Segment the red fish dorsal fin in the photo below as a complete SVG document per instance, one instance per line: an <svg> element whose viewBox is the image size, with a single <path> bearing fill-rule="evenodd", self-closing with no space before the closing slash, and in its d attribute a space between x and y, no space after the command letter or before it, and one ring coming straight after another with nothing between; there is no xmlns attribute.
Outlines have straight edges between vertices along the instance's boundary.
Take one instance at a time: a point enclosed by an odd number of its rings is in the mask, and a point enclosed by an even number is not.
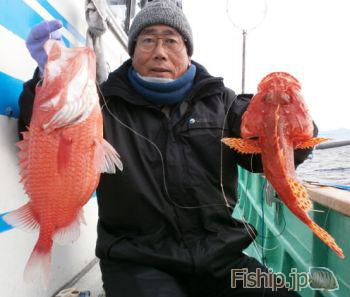
<svg viewBox="0 0 350 297"><path fill-rule="evenodd" d="M26 132L22 132L23 140L20 141L16 143L17 147L21 148L17 155L19 158L20 172L19 174L21 178L20 182L23 184L25 192L27 193L28 192L27 185L28 175L29 177L28 170L28 166L29 162L28 158L29 138L29 131L24 131Z"/></svg>
<svg viewBox="0 0 350 297"><path fill-rule="evenodd" d="M6 222L14 227L27 231L33 231L39 228L38 222L32 210L31 202L28 203L17 209L5 215L3 218ZM22 132L23 139L15 144L21 149L17 154L19 158L20 171L21 183L23 184L25 192L28 193L27 184L29 175L28 172L28 158L29 136L29 132L25 131L27 132Z"/></svg>
<svg viewBox="0 0 350 297"><path fill-rule="evenodd" d="M261 149L258 140L251 139L231 138L223 138L221 141L225 144L229 146L231 148L241 153L252 154L257 154L261 153Z"/></svg>

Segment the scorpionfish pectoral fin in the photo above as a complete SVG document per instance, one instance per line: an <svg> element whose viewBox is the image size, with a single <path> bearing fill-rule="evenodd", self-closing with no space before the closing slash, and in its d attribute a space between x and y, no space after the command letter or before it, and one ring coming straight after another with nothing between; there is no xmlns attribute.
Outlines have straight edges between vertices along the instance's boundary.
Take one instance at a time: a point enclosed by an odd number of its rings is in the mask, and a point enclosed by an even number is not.
<svg viewBox="0 0 350 297"><path fill-rule="evenodd" d="M220 140L225 144L232 148L241 153L252 154L257 154L261 153L261 149L258 141L254 139L250 139L232 138L224 138Z"/></svg>
<svg viewBox="0 0 350 297"><path fill-rule="evenodd" d="M296 149L306 149L311 148L325 141L329 140L329 138L311 138L304 141L298 141L295 146Z"/></svg>

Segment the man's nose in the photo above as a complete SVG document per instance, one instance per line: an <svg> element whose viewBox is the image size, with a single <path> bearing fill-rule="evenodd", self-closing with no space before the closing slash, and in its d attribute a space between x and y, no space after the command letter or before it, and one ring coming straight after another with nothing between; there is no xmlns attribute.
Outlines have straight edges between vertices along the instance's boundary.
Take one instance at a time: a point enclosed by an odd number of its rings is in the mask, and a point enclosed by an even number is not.
<svg viewBox="0 0 350 297"><path fill-rule="evenodd" d="M167 54L167 51L164 45L164 43L162 39L157 39L157 42L155 47L153 51L154 54L156 58L166 58Z"/></svg>

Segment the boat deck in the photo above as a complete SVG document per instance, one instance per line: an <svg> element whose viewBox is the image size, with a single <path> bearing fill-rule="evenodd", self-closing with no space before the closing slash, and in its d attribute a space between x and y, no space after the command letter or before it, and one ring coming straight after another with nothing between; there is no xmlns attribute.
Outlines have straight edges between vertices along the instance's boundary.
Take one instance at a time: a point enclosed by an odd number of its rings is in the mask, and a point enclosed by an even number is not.
<svg viewBox="0 0 350 297"><path fill-rule="evenodd" d="M62 297L105 297L104 292L102 286L102 282L98 259L95 259L89 263L83 271L69 282L62 288L59 290L61 291L68 288L75 288L82 293L81 294L76 296L71 294L67 296L63 295ZM86 291L90 291L90 295L86 294L82 294ZM52 297L56 297L58 293L57 291Z"/></svg>

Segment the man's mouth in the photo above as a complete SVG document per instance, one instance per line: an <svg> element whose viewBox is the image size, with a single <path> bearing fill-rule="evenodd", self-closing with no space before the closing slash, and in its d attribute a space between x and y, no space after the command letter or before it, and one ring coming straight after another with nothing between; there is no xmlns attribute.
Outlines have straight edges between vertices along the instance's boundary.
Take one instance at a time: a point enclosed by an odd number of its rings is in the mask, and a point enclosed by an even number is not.
<svg viewBox="0 0 350 297"><path fill-rule="evenodd" d="M163 73L165 72L169 72L167 73L171 72L171 71L165 68L155 67L156 68L151 68L150 71L155 72Z"/></svg>

